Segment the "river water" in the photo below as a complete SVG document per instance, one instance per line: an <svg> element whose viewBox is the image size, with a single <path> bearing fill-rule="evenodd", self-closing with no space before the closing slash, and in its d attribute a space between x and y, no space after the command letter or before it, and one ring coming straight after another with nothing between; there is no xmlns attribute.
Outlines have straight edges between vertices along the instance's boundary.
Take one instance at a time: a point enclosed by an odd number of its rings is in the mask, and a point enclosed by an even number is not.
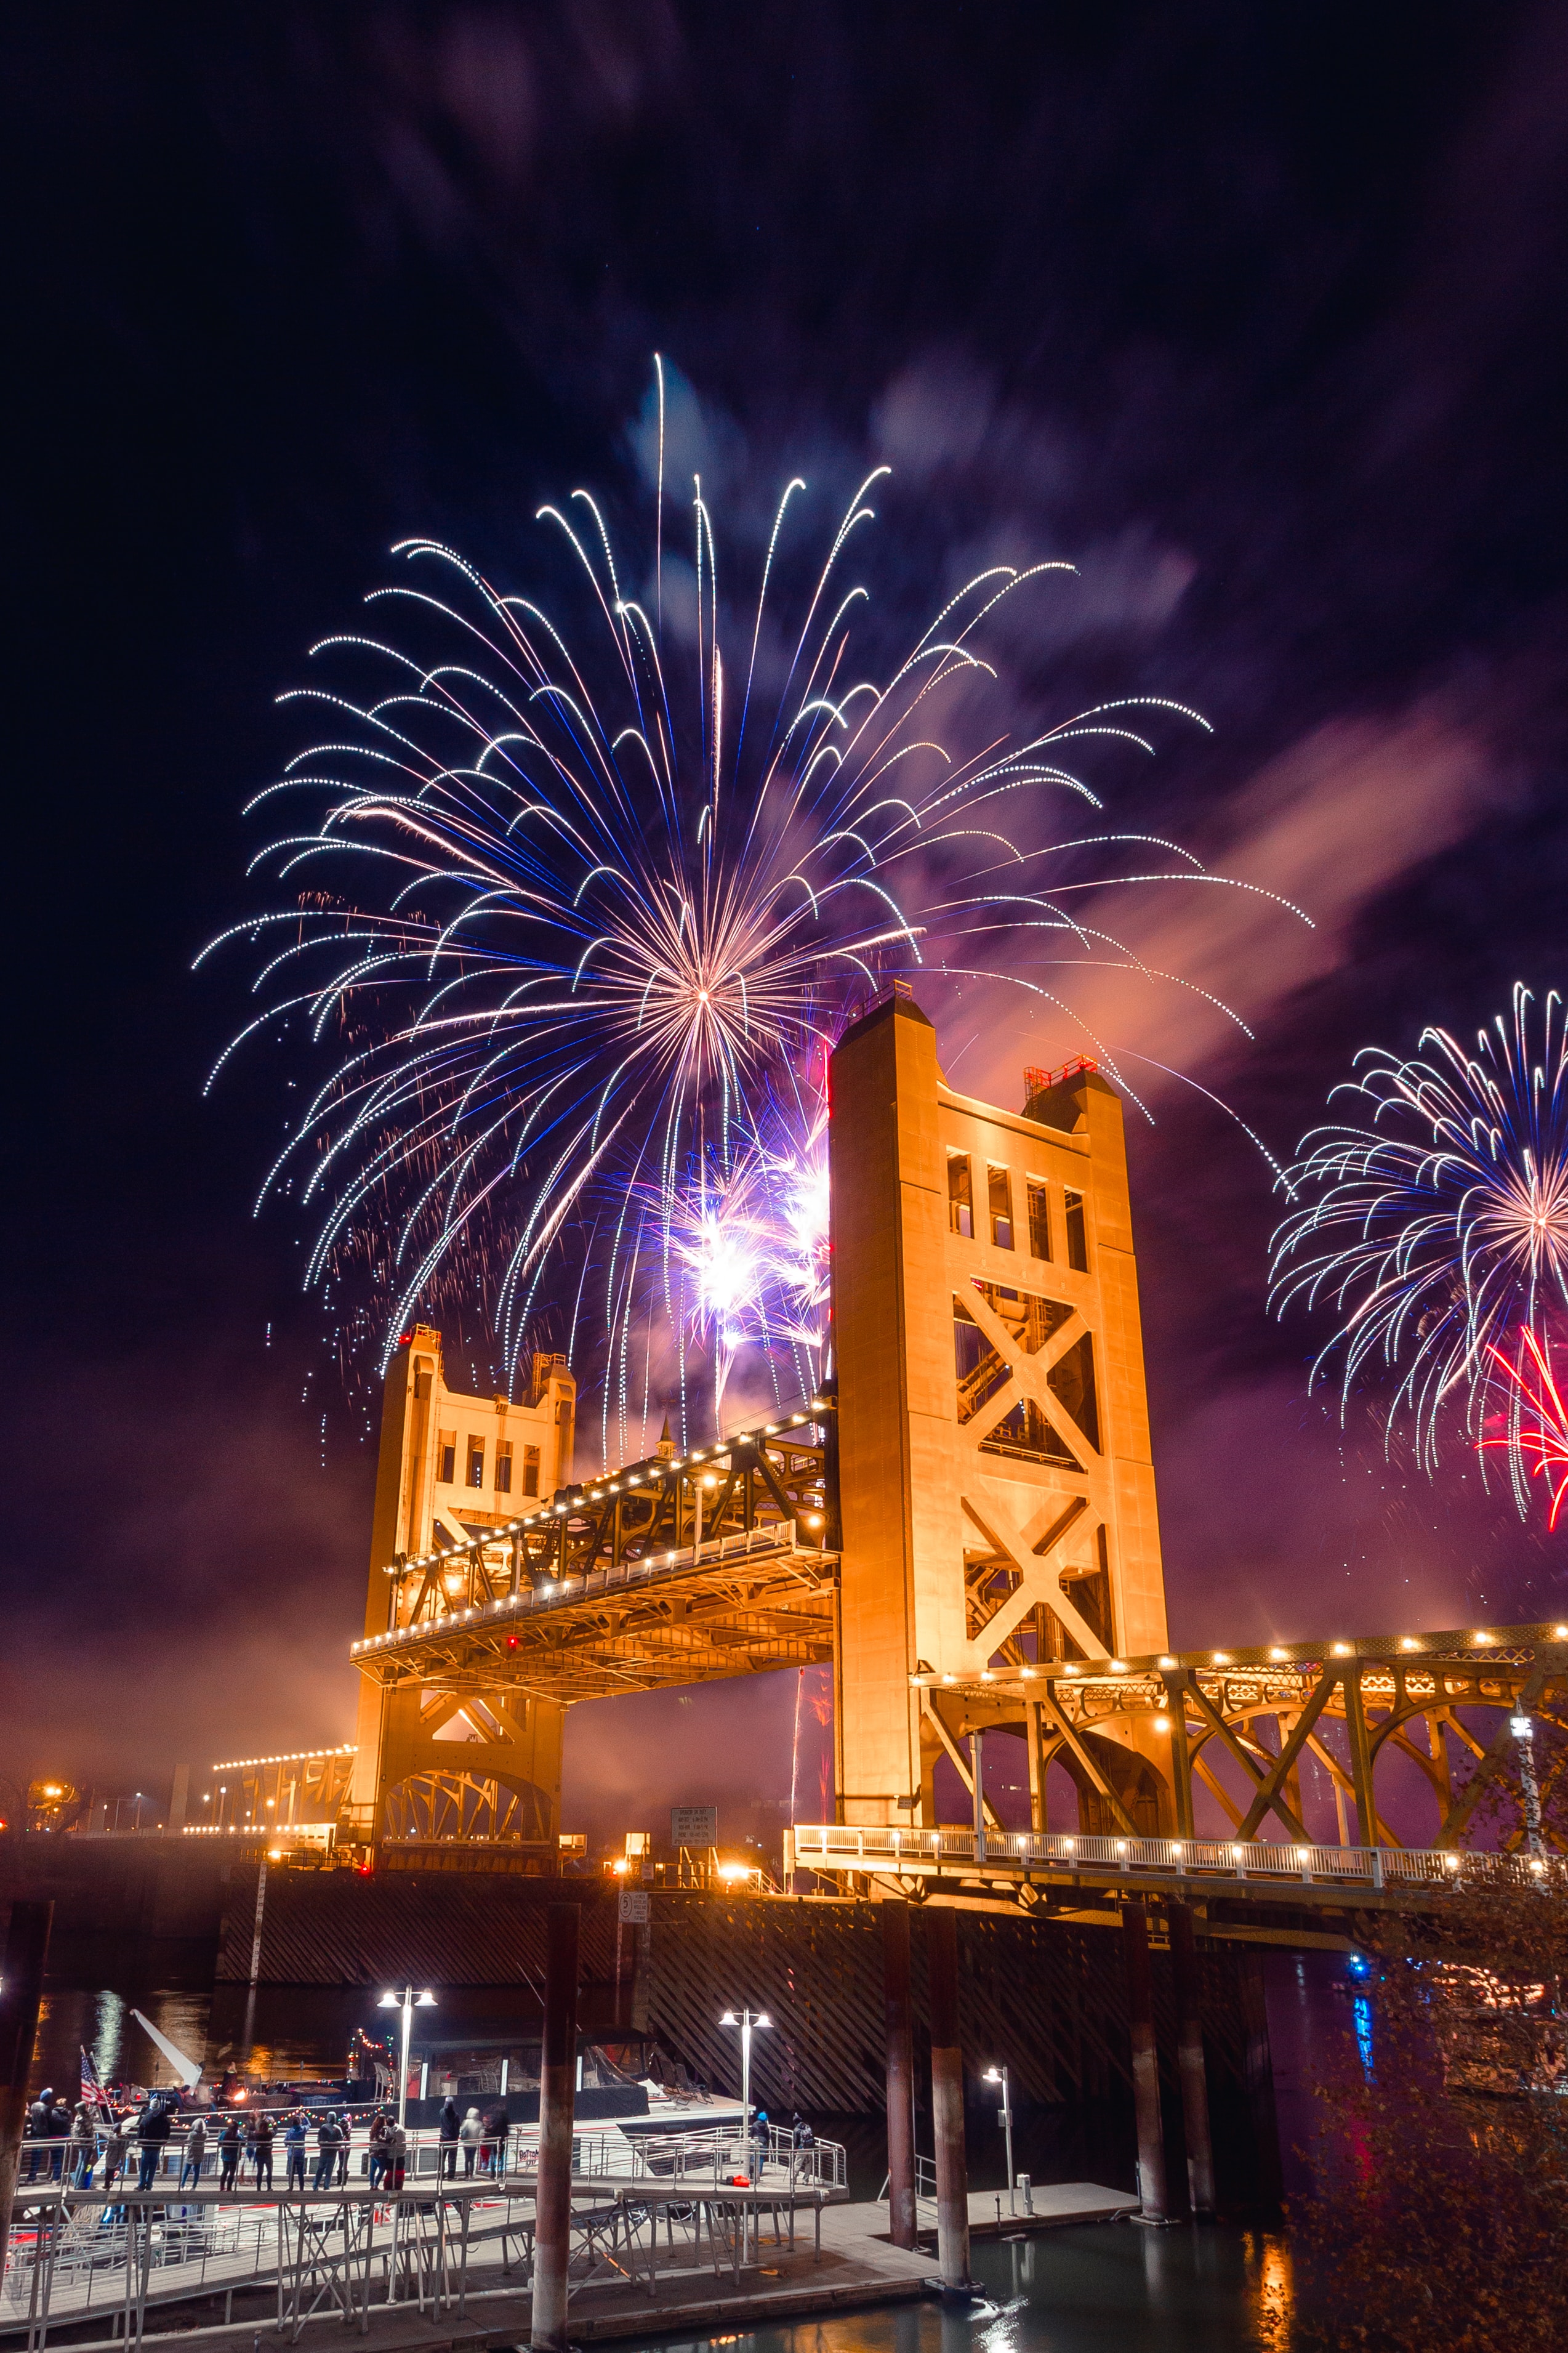
<svg viewBox="0 0 1568 2353"><path fill-rule="evenodd" d="M926 2301L704 2340L668 2340L686 2353L722 2345L726 2353L1293 2353L1302 2343L1294 2269L1285 2240L1277 2232L1223 2225L1152 2231L1131 2224L1101 2224L1050 2231L1030 2240L974 2242L971 2270L986 2300L964 2310Z"/></svg>

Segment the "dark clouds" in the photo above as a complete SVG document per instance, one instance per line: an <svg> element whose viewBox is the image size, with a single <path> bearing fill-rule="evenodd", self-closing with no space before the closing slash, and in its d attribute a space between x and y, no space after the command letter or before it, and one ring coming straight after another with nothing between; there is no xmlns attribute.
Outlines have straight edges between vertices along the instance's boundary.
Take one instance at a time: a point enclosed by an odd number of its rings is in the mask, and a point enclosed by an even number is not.
<svg viewBox="0 0 1568 2353"><path fill-rule="evenodd" d="M1288 1149L1357 1043L1486 1019L1514 980L1563 981L1564 480L1561 460L1568 29L1552 7L1042 10L1012 5L665 6L201 10L36 9L11 22L7 145L21 191L13 295L17 691L11 706L9 1307L19 1484L6 1530L13 1609L1 1767L58 1762L99 1773L344 1729L368 1470L320 1366L320 1318L293 1301L294 1230L247 1213L283 1112L265 1071L204 1108L199 1081L244 1001L185 975L193 950L245 905L238 803L292 746L269 702L311 638L346 624L399 532L430 531L522 586L539 501L588 480L629 512L651 350L668 352L700 406L684 418L750 546L792 470L828 497L885 455L877 596L904 638L975 560L1070 555L1080 579L1004 648L1019 704L1061 709L1101 691L1161 692L1202 707L1216 729L1113 779L1120 807L1309 907L1315 931L1153 897L1128 916L1149 962L1181 964L1249 1020L1253 1047L1198 1007L1160 1011L1139 1042L1220 1089L1277 1150ZM1535 1609L1558 1556L1494 1507L1413 1482L1301 1399L1305 1334L1263 1319L1266 1171L1243 1137L1198 1098L1155 1087L1156 1128L1133 1136L1146 1303L1176 1635L1311 1630L1348 1582L1359 1626L1402 1607ZM936 1007L963 1083L1003 1095L1060 1039L1048 1022L996 1030L973 995ZM1087 1009L1108 1024L1151 1018L1105 981Z"/></svg>

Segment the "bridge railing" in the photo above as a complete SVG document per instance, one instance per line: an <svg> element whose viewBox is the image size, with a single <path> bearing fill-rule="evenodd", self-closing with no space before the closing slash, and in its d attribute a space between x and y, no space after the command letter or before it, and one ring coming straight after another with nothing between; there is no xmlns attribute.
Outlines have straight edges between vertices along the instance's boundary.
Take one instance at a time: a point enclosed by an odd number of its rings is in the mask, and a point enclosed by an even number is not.
<svg viewBox="0 0 1568 2353"><path fill-rule="evenodd" d="M970 1869L1003 1872L1045 1868L1102 1878L1138 1877L1290 1883L1319 1888L1436 1889L1485 1882L1525 1884L1568 1882L1563 1858L1470 1851L1352 1847L1196 1839L1179 1840L990 1830L839 1824L795 1826L786 1853L786 1884L791 1868L834 1872Z"/></svg>
<svg viewBox="0 0 1568 2353"><path fill-rule="evenodd" d="M637 1587L647 1583L755 1556L768 1557L800 1551L820 1556L821 1546L816 1538L803 1543L798 1522L793 1520L759 1521L752 1529L724 1533L678 1550L661 1550L585 1571L574 1570L543 1584L462 1607L438 1606L418 1620L353 1643L350 1655L366 1665L382 1655L465 1628L480 1629L560 1609L597 1593Z"/></svg>

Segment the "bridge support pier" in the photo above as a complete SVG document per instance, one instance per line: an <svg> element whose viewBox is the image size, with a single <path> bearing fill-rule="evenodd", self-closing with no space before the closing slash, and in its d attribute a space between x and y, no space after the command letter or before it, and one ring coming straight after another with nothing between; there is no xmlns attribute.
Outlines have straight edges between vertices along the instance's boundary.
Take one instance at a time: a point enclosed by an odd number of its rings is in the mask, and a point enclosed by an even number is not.
<svg viewBox="0 0 1568 2353"><path fill-rule="evenodd" d="M931 2021L933 2126L938 2213L939 2269L943 2286L957 2291L971 2287L967 2173L964 2132L963 2063L959 2031L956 1914L946 1906L932 1909L926 1921Z"/></svg>
<svg viewBox="0 0 1568 2353"><path fill-rule="evenodd" d="M1215 2211L1215 2171L1201 2021L1201 1998L1193 1915L1189 1905L1172 1903L1167 1909L1176 2003L1179 2073L1182 2099L1190 2207L1194 2218L1212 2218Z"/></svg>
<svg viewBox="0 0 1568 2353"><path fill-rule="evenodd" d="M914 2155L913 2062L910 1907L905 1903L889 1901L879 1907L882 1931L886 2039L888 2160L890 2242L896 2246L912 2250L916 2243L916 2189Z"/></svg>
<svg viewBox="0 0 1568 2353"><path fill-rule="evenodd" d="M1122 1904L1123 1944L1128 2000L1138 2149L1138 2184L1142 2221L1163 2224L1169 2216L1146 1909L1141 1900Z"/></svg>
<svg viewBox="0 0 1568 2353"><path fill-rule="evenodd" d="M541 2075L540 2140L535 2195L536 2222L531 2342L536 2353L567 2353L567 2315L571 2221L571 2189L580 1907L562 1903L548 1906L546 1973Z"/></svg>

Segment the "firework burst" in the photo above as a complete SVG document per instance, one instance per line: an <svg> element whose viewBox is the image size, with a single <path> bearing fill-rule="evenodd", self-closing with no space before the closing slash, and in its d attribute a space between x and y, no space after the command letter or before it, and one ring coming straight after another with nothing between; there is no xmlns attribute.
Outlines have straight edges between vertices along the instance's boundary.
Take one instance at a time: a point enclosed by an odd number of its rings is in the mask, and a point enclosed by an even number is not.
<svg viewBox="0 0 1568 2353"><path fill-rule="evenodd" d="M1532 1465L1521 1434L1526 1369L1543 1347L1548 1316L1568 1302L1568 1060L1562 1001L1553 992L1539 1007L1528 989L1516 985L1510 1017L1498 1016L1468 1054L1446 1029L1427 1029L1410 1060L1373 1048L1357 1056L1358 1077L1333 1091L1346 1116L1307 1134L1286 1180L1297 1203L1273 1236L1272 1302L1281 1312L1292 1303L1331 1307L1340 1324L1312 1366L1314 1381L1336 1363L1344 1401L1372 1368L1396 1374L1387 1428L1407 1420L1418 1461L1433 1472L1445 1423L1458 1421L1469 1445L1481 1445L1489 1418L1505 1415L1510 1468L1522 1510Z"/></svg>
<svg viewBox="0 0 1568 2353"><path fill-rule="evenodd" d="M1506 1447L1516 1490L1523 1504L1519 1474L1542 1479L1550 1499L1548 1526L1554 1531L1568 1494L1568 1408L1553 1366L1550 1346L1527 1326L1521 1330L1513 1356L1494 1346L1489 1352L1510 1398L1506 1433L1483 1438L1482 1445Z"/></svg>
<svg viewBox="0 0 1568 2353"><path fill-rule="evenodd" d="M931 966L991 972L1054 940L1063 962L1141 964L1103 925L1109 890L1222 881L1176 845L1112 828L1070 757L1113 745L1152 752L1151 722L1205 723L1158 697L1107 703L1029 730L1010 725L983 639L999 605L1066 565L992 567L963 586L901 659L869 676L853 656L868 598L845 568L872 516L868 476L812 565L794 554L795 480L780 501L753 596L733 607L720 592L718 534L700 482L693 487L690 561L676 566L666 549L661 373L659 470L649 561L632 572L587 492L540 512L566 562L564 604L501 593L458 553L421 538L396 549L409 576L370 598L374 626L314 649L330 675L293 697L321 730L258 802L288 815L256 862L281 901L221 937L258 947L258 1016L225 1052L283 1029L326 1064L260 1194L290 1194L316 1220L306 1285L361 1282L378 1302L383 1351L454 1275L488 1301L509 1378L549 1312L555 1340L601 1374L605 1456L622 1455L651 1401L721 1397L737 1349L753 1340L793 1395L816 1377L826 1279L826 1162L820 1071L848 1011L895 976ZM1086 1039L1113 1068L1117 1041Z"/></svg>

